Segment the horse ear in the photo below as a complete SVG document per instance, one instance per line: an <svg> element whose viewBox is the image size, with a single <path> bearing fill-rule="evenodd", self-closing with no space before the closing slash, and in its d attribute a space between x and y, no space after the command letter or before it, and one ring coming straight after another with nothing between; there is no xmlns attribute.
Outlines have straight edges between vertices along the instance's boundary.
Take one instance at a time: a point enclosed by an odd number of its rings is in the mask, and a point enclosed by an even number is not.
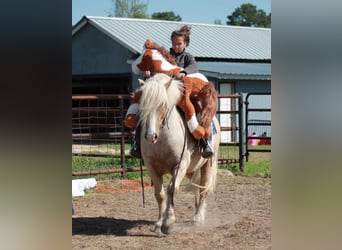
<svg viewBox="0 0 342 250"><path fill-rule="evenodd" d="M170 86L172 81L172 77L165 85L165 86L167 90Z"/></svg>
<svg viewBox="0 0 342 250"><path fill-rule="evenodd" d="M148 38L145 42L145 48L151 48L152 43Z"/></svg>
<svg viewBox="0 0 342 250"><path fill-rule="evenodd" d="M138 79L140 86L143 86L145 83L146 82L141 79Z"/></svg>

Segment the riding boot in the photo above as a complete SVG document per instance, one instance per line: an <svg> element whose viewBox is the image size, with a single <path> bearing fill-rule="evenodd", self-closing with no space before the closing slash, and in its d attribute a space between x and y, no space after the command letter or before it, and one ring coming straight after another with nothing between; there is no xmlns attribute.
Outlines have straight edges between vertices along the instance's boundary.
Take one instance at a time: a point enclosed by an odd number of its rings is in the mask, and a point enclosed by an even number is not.
<svg viewBox="0 0 342 250"><path fill-rule="evenodd" d="M140 138L141 126L139 125L136 127L135 140L132 145L130 151L130 155L135 157L137 158L141 158L140 142Z"/></svg>
<svg viewBox="0 0 342 250"><path fill-rule="evenodd" d="M211 157L212 155L213 157L214 151L214 150L211 144L211 137L207 138L209 139L203 139L199 140L201 141L201 151L202 157L207 158Z"/></svg>

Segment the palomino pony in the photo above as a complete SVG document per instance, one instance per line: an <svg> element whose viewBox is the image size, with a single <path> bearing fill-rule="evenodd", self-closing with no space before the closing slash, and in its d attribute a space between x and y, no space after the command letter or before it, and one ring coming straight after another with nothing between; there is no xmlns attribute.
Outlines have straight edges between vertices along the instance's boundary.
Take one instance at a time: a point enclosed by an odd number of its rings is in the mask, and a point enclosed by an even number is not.
<svg viewBox="0 0 342 250"><path fill-rule="evenodd" d="M139 122L142 126L141 137L141 153L154 187L154 194L157 201L159 210L158 219L155 225L154 232L170 233L176 220L175 216L173 200L175 195L178 191L181 183L185 176L190 180L189 184L195 192L195 212L192 219L194 224L202 224L205 222L206 206L206 200L207 194L213 191L215 186L217 169L217 156L220 140L220 126L215 116L213 120L214 127L213 129L212 142L215 153L211 158L202 158L198 144L187 128L183 113L178 111L176 106L181 97L183 89L183 83L165 74L159 73L141 83L140 89L141 93L139 109ZM163 174L171 174L172 178L168 185L166 194L163 185Z"/></svg>

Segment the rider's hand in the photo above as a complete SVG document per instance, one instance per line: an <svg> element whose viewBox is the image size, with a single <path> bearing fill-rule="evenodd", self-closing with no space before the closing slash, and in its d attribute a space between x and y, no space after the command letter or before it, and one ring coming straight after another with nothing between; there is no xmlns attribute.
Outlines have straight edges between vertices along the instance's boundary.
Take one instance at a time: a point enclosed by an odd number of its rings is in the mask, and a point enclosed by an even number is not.
<svg viewBox="0 0 342 250"><path fill-rule="evenodd" d="M144 71L144 77L147 78L151 77L151 72L149 71Z"/></svg>
<svg viewBox="0 0 342 250"><path fill-rule="evenodd" d="M179 80L183 80L183 79L186 74L184 73L177 73L179 74L175 75L175 78Z"/></svg>

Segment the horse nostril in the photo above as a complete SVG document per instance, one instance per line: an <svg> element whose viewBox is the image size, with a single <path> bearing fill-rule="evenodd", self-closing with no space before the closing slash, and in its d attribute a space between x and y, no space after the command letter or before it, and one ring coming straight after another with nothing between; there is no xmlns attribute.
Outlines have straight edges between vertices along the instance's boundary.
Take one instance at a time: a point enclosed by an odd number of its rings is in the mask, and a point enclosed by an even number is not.
<svg viewBox="0 0 342 250"><path fill-rule="evenodd" d="M154 134L145 134L145 138L148 142L153 143L155 143L156 142L158 137L156 133L152 133Z"/></svg>

